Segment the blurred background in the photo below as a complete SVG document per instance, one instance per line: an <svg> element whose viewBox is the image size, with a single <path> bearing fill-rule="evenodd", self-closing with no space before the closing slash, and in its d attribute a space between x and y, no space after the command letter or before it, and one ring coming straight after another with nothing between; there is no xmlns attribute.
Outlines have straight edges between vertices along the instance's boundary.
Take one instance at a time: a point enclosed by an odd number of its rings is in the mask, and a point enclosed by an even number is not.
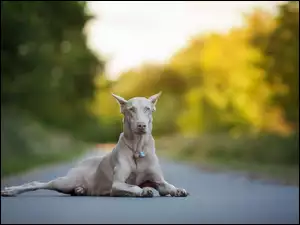
<svg viewBox="0 0 300 225"><path fill-rule="evenodd" d="M159 91L163 91L154 114L154 134L158 153L175 159L188 161L200 166L208 166L222 170L229 168L256 172L299 185L299 1L262 1L220 2L216 1L138 2L30 1L1 1L1 174L2 178L37 166L69 159L100 143L116 143L122 128L121 116L118 105L111 92L128 99L137 96L149 97Z"/></svg>

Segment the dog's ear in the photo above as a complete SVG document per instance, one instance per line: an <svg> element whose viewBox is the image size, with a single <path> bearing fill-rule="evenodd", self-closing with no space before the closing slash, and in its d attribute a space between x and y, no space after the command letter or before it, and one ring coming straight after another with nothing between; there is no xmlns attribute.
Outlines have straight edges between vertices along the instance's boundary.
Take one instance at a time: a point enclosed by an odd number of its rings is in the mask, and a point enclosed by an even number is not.
<svg viewBox="0 0 300 225"><path fill-rule="evenodd" d="M123 113L125 107L127 102L128 101L123 98L119 96L112 93L111 93L114 98L116 99L120 106L121 113Z"/></svg>
<svg viewBox="0 0 300 225"><path fill-rule="evenodd" d="M156 109L155 107L157 102L159 98L162 93L161 90L160 92L148 98L152 104L153 106L153 111L157 110Z"/></svg>

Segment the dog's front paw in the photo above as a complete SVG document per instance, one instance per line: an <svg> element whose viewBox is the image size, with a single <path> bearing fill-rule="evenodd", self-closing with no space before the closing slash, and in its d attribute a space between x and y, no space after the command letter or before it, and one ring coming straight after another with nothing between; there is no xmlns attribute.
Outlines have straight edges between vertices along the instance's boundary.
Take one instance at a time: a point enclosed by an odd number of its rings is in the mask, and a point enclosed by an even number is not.
<svg viewBox="0 0 300 225"><path fill-rule="evenodd" d="M171 193L171 196L176 197L185 197L189 195L189 193L184 189L177 188L174 192Z"/></svg>
<svg viewBox="0 0 300 225"><path fill-rule="evenodd" d="M144 197L153 197L154 195L154 193L152 189L148 187L144 187L142 190L142 192L141 196Z"/></svg>
<svg viewBox="0 0 300 225"><path fill-rule="evenodd" d="M85 187L81 186L79 186L74 189L74 194L77 196L81 196L86 195L86 191Z"/></svg>

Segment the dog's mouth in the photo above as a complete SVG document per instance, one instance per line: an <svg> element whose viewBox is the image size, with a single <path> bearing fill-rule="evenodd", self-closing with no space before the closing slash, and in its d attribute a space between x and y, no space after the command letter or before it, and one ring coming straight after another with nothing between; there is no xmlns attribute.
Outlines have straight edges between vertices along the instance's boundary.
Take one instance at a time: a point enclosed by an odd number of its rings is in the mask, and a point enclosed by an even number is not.
<svg viewBox="0 0 300 225"><path fill-rule="evenodd" d="M137 134L142 135L147 133L147 131L145 130L138 130L134 132Z"/></svg>

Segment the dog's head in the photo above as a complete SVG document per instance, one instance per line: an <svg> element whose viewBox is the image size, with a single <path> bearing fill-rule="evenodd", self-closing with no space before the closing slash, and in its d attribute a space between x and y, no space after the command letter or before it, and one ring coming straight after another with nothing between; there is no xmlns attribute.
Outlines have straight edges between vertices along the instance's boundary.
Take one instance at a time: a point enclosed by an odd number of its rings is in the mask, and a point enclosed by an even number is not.
<svg viewBox="0 0 300 225"><path fill-rule="evenodd" d="M137 97L127 100L121 97L114 94L112 94L113 96L118 102L120 106L121 113L124 115L124 119L128 124L132 132L136 134L144 134L151 133L152 129L152 113L156 110L155 106L161 93L160 91L159 93L152 96L148 98L142 97Z"/></svg>

